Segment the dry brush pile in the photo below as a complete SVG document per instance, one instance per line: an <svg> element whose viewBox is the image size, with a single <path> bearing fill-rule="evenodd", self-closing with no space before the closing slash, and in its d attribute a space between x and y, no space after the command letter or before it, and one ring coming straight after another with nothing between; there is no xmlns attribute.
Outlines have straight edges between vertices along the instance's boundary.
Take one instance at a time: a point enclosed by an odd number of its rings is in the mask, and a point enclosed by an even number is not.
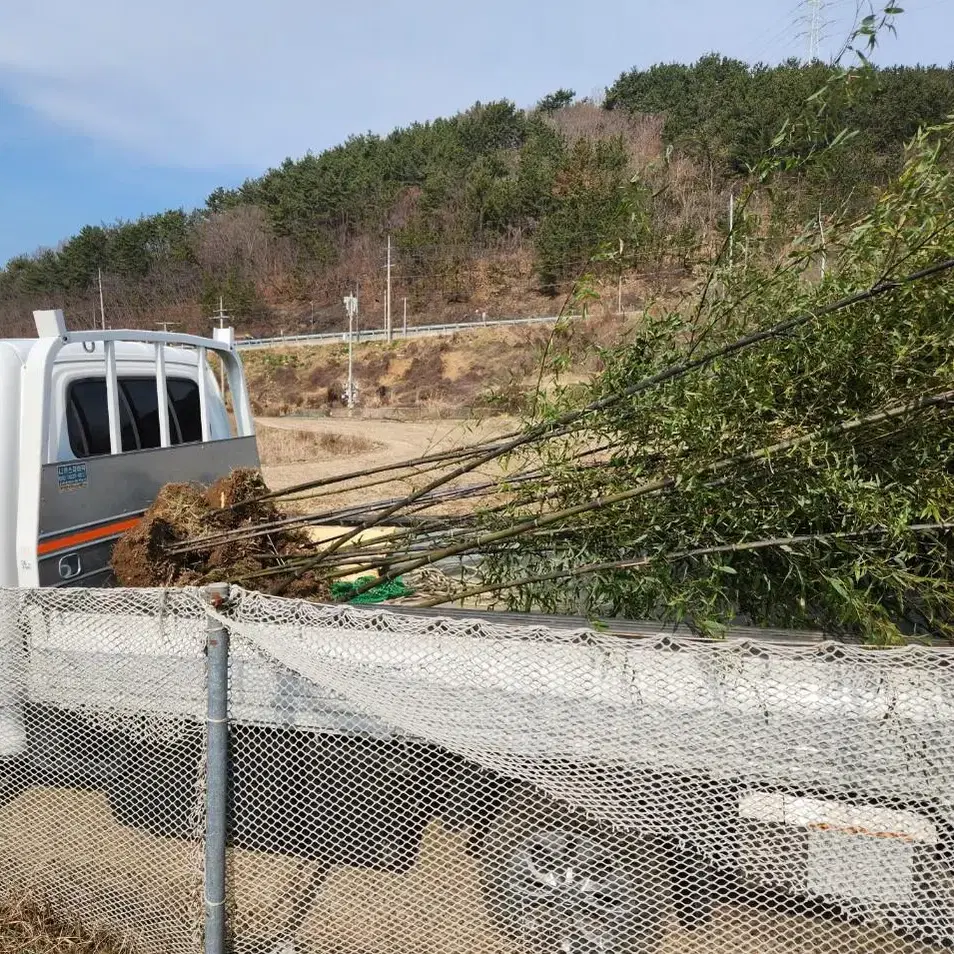
<svg viewBox="0 0 954 954"><path fill-rule="evenodd" d="M127 954L132 949L125 939L103 930L93 931L84 926L65 919L48 905L29 897L14 900L7 900L0 903L0 954L90 954Z"/></svg>
<svg viewBox="0 0 954 954"><path fill-rule="evenodd" d="M280 570L287 561L310 552L311 540L299 527L283 528L281 512L272 500L266 499L269 492L260 473L239 469L206 489L192 484L171 484L164 487L142 521L115 545L112 561L113 571L120 585L132 587L187 586L222 580L260 579L259 590L313 597L327 596L327 584L309 571L293 578Z"/></svg>

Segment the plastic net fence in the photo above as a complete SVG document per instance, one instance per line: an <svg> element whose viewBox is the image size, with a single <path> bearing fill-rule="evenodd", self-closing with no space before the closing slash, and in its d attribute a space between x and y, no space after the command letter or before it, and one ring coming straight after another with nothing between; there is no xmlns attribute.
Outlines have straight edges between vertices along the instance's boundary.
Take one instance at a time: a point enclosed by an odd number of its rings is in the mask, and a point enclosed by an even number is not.
<svg viewBox="0 0 954 954"><path fill-rule="evenodd" d="M231 632L228 926L235 951L331 954L520 954L614 952L629 954L914 953L954 949L954 653L916 647L878 651L830 644L799 648L754 641L711 643L667 636L638 639L310 604L233 591L231 601L212 611L197 592L59 590L1 594L0 611L0 734L4 804L0 811L0 882L5 893L28 892L146 951L198 950L202 943L206 619L211 616Z"/></svg>
<svg viewBox="0 0 954 954"><path fill-rule="evenodd" d="M330 865L319 892L317 868L310 873L309 912L295 935L321 951L915 951L954 941L954 656L917 648L875 652L832 645L808 650L729 642L717 644L667 638L631 642L590 632L563 632L322 607L245 594L229 614L234 639L232 715L239 724L254 718L250 673L269 677L276 722L301 730L307 749L288 732L249 736L235 752L236 779L281 801L270 828L252 826L253 843L264 848L271 837L302 841L282 847Z"/></svg>
<svg viewBox="0 0 954 954"><path fill-rule="evenodd" d="M205 826L202 764L205 750L205 610L196 594L156 591L59 589L55 590L0 590L0 888L8 903L33 898L65 924L79 923L104 943L151 952L193 952L201 947L203 900L202 836Z"/></svg>

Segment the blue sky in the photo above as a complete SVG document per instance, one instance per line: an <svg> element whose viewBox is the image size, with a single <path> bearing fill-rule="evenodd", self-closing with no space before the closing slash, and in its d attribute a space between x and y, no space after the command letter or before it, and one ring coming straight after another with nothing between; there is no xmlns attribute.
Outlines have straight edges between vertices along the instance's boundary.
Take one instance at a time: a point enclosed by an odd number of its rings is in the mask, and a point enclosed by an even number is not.
<svg viewBox="0 0 954 954"><path fill-rule="evenodd" d="M661 61L691 61L712 50L750 60L774 61L806 52L804 12L796 0L629 0L622 2L559 0L492 0L458 5L442 0L353 0L346 4L316 3L312 0L171 0L147 4L131 0L35 0L0 5L0 263L16 254L55 245L85 224L135 217L173 207L199 205L216 185L234 185L291 155L323 149L356 132L386 132L397 125L456 112L477 101L506 97L528 106L556 87L570 86L583 96L600 91L624 70ZM883 63L948 63L954 26L954 0L903 0L898 39L886 38L878 58ZM821 51L831 56L851 19L855 0L826 0L827 37Z"/></svg>

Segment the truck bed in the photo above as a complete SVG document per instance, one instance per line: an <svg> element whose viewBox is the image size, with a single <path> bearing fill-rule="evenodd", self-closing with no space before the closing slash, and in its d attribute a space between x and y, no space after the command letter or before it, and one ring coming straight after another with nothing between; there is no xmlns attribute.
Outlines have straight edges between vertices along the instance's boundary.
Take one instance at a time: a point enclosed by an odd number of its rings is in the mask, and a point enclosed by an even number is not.
<svg viewBox="0 0 954 954"><path fill-rule="evenodd" d="M942 782L931 768L954 731L954 693L943 653L912 648L877 651L827 645L795 648L733 640L715 643L666 635L629 640L585 630L567 631L498 627L489 622L326 607L248 596L233 627L231 705L236 722L323 732L419 738L469 757L476 753L525 762L566 760L703 774L711 778L779 779L814 790L831 784L843 789L869 790L876 779L881 795L932 798ZM24 607L20 624L30 649L23 663L29 701L121 720L135 714L202 721L205 713L205 623L199 603L190 618L174 612L163 617Z"/></svg>

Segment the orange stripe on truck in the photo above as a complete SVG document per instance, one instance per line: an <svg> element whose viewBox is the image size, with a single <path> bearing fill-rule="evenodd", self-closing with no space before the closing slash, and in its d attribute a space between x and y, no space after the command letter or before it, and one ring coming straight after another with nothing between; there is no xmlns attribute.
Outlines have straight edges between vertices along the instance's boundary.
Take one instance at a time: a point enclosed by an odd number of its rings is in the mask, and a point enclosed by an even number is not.
<svg viewBox="0 0 954 954"><path fill-rule="evenodd" d="M101 525L97 527L73 533L40 541L38 545L38 556L45 556L66 549L72 549L87 544L96 542L123 534L137 525L141 518L136 517Z"/></svg>

